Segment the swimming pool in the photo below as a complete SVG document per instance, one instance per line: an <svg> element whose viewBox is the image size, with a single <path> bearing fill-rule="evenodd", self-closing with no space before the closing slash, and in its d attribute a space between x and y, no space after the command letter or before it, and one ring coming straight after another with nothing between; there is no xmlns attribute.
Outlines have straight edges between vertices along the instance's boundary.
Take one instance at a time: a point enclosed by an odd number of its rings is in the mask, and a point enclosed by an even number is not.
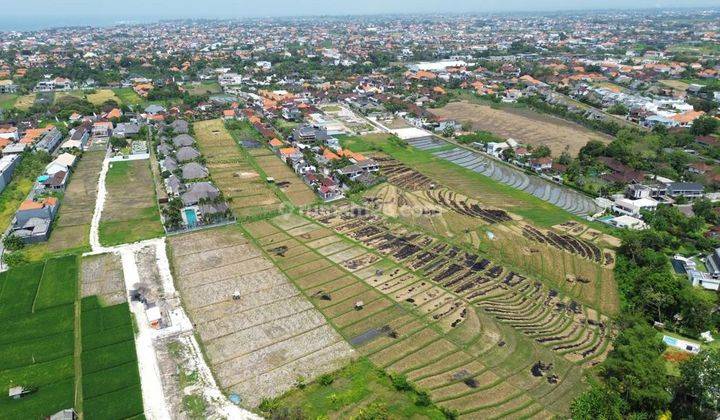
<svg viewBox="0 0 720 420"><path fill-rule="evenodd" d="M184 210L188 226L191 227L195 227L197 224L197 217L196 212L192 209L186 209Z"/></svg>

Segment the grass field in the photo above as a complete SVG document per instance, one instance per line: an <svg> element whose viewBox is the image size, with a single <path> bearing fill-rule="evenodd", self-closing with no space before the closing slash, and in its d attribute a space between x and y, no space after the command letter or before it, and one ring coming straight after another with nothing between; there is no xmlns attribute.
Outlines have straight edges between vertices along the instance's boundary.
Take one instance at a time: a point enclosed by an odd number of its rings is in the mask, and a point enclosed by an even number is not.
<svg viewBox="0 0 720 420"><path fill-rule="evenodd" d="M94 91L96 92L87 95L87 100L94 105L101 105L107 101L112 100L120 104L123 102L121 98L117 96L113 90L107 89L102 89Z"/></svg>
<svg viewBox="0 0 720 420"><path fill-rule="evenodd" d="M221 120L209 120L194 123L195 133L199 149L206 159L213 181L227 197L231 199L230 205L235 215L239 218L255 216L266 213L276 211L281 207L281 201L278 195L279 191L270 186L265 180L266 176L254 163L249 155L239 146L225 127Z"/></svg>
<svg viewBox="0 0 720 420"><path fill-rule="evenodd" d="M18 97L14 103L14 107L21 110L26 111L35 103L36 95L34 94L23 95Z"/></svg>
<svg viewBox="0 0 720 420"><path fill-rule="evenodd" d="M382 370L378 369L366 358L362 358L326 378L332 378L332 382L326 385L316 382L302 389L296 389L284 395L274 402L277 407L273 411L277 412L285 408L289 409L290 413L294 413L296 408L300 409L305 417L309 419L328 418L351 418L367 412L368 408L374 404L386 409L391 418L418 419L445 419L444 415L437 407L416 405L417 395L412 392L402 392L395 389L391 379Z"/></svg>
<svg viewBox="0 0 720 420"><path fill-rule="evenodd" d="M141 97L131 88L119 88L117 89L113 89L113 91L123 104L131 106L138 105L142 105L147 102Z"/></svg>
<svg viewBox="0 0 720 420"><path fill-rule="evenodd" d="M0 109L9 109L13 107L18 97L18 95L14 94L4 94L0 95Z"/></svg>
<svg viewBox="0 0 720 420"><path fill-rule="evenodd" d="M554 156L559 156L565 149L574 157L589 140L598 140L606 143L610 142L610 137L595 132L579 125L554 117L538 113L532 110L516 108L498 109L485 105L463 102L451 102L442 108L431 111L438 116L457 120L463 123L467 122L472 125L473 130L483 130L492 132L505 138L512 138L521 143L536 146L544 145L550 148Z"/></svg>
<svg viewBox="0 0 720 420"><path fill-rule="evenodd" d="M0 417L12 419L43 418L63 409L72 408L82 413L84 407L87 418L126 418L143 413L136 366L126 366L124 372L104 371L100 383L92 382L92 377L83 371L85 360L100 359L99 354L112 354L115 359L124 358L131 361L135 356L132 327L127 305L100 308L95 305L96 312L78 317L80 304L77 291L78 283L78 257L73 255L18 267L0 274L0 319L5 325L0 340L0 381L3 391L0 401ZM7 389L13 386L21 386L35 391L17 400L8 399ZM122 380L128 385L121 394L113 394L111 388ZM83 384L91 398L84 398L77 384ZM108 346L121 340L131 345L114 348ZM109 328L101 335L91 333L100 331L104 327ZM96 341L85 340L86 327L88 336ZM122 335L116 332L124 328ZM113 407L124 407L120 411Z"/></svg>
<svg viewBox="0 0 720 420"><path fill-rule="evenodd" d="M218 82L203 82L196 85L190 85L188 91L192 95L199 96L209 94L215 94L223 92Z"/></svg>
<svg viewBox="0 0 720 420"><path fill-rule="evenodd" d="M131 243L164 235L164 230L160 220L152 173L147 160L135 160L112 163L107 175L106 184L108 194L101 218L99 229L100 239L103 245L114 245L126 243Z"/></svg>

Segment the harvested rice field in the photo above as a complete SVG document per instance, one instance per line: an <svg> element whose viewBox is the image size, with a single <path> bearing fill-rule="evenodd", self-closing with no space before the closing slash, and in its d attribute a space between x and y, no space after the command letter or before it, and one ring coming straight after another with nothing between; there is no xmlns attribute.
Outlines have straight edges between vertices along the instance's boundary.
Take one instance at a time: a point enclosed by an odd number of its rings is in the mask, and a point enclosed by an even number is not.
<svg viewBox="0 0 720 420"><path fill-rule="evenodd" d="M513 138L522 143L537 146L545 145L549 147L554 156L558 156L566 149L574 157L588 141L596 140L608 143L610 138L579 125L554 117L537 113L531 110L521 109L496 109L486 105L475 104L467 102L452 102L439 109L432 109L433 113L441 117L470 123L473 130L483 130L492 132L504 138Z"/></svg>
<svg viewBox="0 0 720 420"><path fill-rule="evenodd" d="M171 237L169 241L175 278L188 314L196 325L207 358L220 386L226 391L239 394L245 406L255 408L263 399L276 397L295 387L299 380L311 380L320 375L340 369L356 357L356 352L327 322L308 300L262 252L248 241L237 226L226 227Z"/></svg>
<svg viewBox="0 0 720 420"><path fill-rule="evenodd" d="M89 247L89 237L90 227L97 191L97 184L105 153L101 151L93 151L84 153L73 173L64 195L63 201L48 244L48 251L53 252L80 249L85 249Z"/></svg>
<svg viewBox="0 0 720 420"><path fill-rule="evenodd" d="M487 254L499 262L531 275L579 300L608 314L615 314L619 308L619 298L613 274L617 239L573 220L547 228L538 228L513 213L485 205L482 201L474 199L444 187L427 187L430 181L425 181L422 177L412 176L413 171L409 169L399 173L393 165L388 172L388 183L376 187L366 192L363 198L368 207L390 218L399 218L402 222L419 228L433 235L450 239L455 242ZM400 173L408 175L400 178Z"/></svg>
<svg viewBox="0 0 720 420"><path fill-rule="evenodd" d="M107 198L101 217L99 229L100 240L103 245L116 245L126 243L130 243L161 236L165 233L160 218L151 169L148 160L112 162L106 178Z"/></svg>
<svg viewBox="0 0 720 420"><path fill-rule="evenodd" d="M213 181L230 201L230 205L235 215L239 218L254 216L278 210L281 205L281 201L277 196L275 192L268 184L264 178L241 151L221 120L209 120L194 123L195 135L200 150L206 159L208 168L211 172Z"/></svg>
<svg viewBox="0 0 720 420"><path fill-rule="evenodd" d="M318 209L305 213L308 217L289 215L241 225L254 243L303 293L353 347L375 365L392 373L404 373L441 406L457 410L463 417L474 418L510 416L520 412L527 416L566 415L571 400L584 388L581 381L583 369L602 360L608 347L607 318L594 313L591 325L589 310L527 278L415 231L385 221L366 211L341 212L337 209ZM296 256L313 256L302 260Z"/></svg>
<svg viewBox="0 0 720 420"><path fill-rule="evenodd" d="M274 178L275 184L295 206L305 206L314 202L316 198L315 193L294 173L290 167L268 149L263 148L261 149L251 149L255 152L252 154L254 159L267 176Z"/></svg>

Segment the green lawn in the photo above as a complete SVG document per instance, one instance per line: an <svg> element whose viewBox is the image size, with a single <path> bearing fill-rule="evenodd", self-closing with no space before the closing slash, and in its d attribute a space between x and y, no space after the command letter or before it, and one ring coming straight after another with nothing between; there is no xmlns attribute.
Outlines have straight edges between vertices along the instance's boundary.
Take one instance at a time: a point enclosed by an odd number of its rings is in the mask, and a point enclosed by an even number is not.
<svg viewBox="0 0 720 420"><path fill-rule="evenodd" d="M360 414L368 415L369 407L373 405L386 413L387 417L363 417L367 418L412 419L445 419L444 414L435 406L422 406L416 404L417 394L413 391L397 391L393 386L392 380L382 371L373 366L371 362L364 358L352 363L343 369L331 375L332 383L325 385L315 382L302 389L295 389L267 405L274 406L274 413L282 412L285 408L292 414L299 408L307 419L338 418L354 418Z"/></svg>
<svg viewBox="0 0 720 420"><path fill-rule="evenodd" d="M81 319L76 318L79 256L68 256L13 268L0 275L0 317L3 327L0 339L0 419L24 419L43 418L63 409L82 407L82 393L76 394L76 374L81 371L76 359L76 340L79 336L77 327L81 326L83 337L93 338L98 332L107 332L107 337L121 337L129 346L111 348L114 359L121 357L130 362L136 360L131 322L127 304L101 308L95 297L87 299L94 309ZM122 371L107 369L96 371L105 373L103 381L88 379L87 389L99 396L85 400L87 418L128 418L142 413L142 404L136 363L125 364ZM18 400L8 398L7 390L14 386L21 386L34 391ZM81 355L83 361L92 357L103 348L96 348ZM113 332L120 327L124 328L123 336Z"/></svg>

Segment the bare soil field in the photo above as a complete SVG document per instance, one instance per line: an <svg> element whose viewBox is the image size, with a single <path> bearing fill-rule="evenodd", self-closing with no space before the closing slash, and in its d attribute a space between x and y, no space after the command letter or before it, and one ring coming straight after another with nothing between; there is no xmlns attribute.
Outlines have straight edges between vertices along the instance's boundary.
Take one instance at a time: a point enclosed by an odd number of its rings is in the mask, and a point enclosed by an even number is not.
<svg viewBox="0 0 720 420"><path fill-rule="evenodd" d="M101 301L106 305L114 305L126 302L124 278L121 259L119 255L115 254L101 254L81 258L81 292L83 297L98 295Z"/></svg>
<svg viewBox="0 0 720 420"><path fill-rule="evenodd" d="M294 387L299 380L311 380L319 375L339 369L355 357L355 352L272 263L252 244L248 242L236 225L172 237L169 241L175 277L186 308L198 331L207 357L221 387L242 397L244 405L254 408L265 398L275 397ZM240 299L233 299L234 294L238 294Z"/></svg>
<svg viewBox="0 0 720 420"><path fill-rule="evenodd" d="M200 151L205 157L214 182L226 196L231 199L229 204L237 217L253 216L278 209L281 203L275 193L243 154L221 120L209 120L194 123L196 137Z"/></svg>
<svg viewBox="0 0 720 420"><path fill-rule="evenodd" d="M551 116L540 114L531 110L521 109L495 109L485 105L474 104L467 102L453 102L440 109L433 109L432 112L440 117L454 119L463 123L469 122L474 130L482 130L491 132L506 138L512 138L521 143L537 146L544 145L549 147L554 156L559 156L565 149L574 157L589 140L597 140L607 143L611 140L608 136L598 133L576 124Z"/></svg>
<svg viewBox="0 0 720 420"><path fill-rule="evenodd" d="M97 192L97 184L105 153L101 151L92 151L84 154L73 173L69 184L65 192L56 225L53 230L48 245L49 251L54 252L89 247L89 233Z"/></svg>

